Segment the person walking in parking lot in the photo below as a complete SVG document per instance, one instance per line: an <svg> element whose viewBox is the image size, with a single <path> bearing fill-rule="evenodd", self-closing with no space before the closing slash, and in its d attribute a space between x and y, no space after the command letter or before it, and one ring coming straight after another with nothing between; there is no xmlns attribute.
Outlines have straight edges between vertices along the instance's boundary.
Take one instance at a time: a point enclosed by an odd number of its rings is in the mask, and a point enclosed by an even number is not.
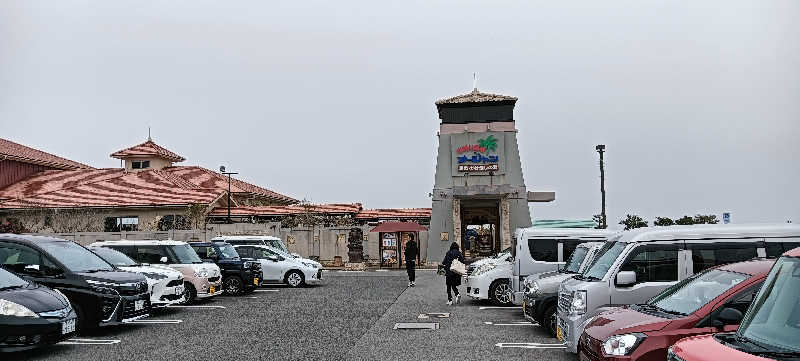
<svg viewBox="0 0 800 361"><path fill-rule="evenodd" d="M418 252L418 248L416 243L414 239L414 233L407 233L408 239L406 242L404 253L409 282L408 287L415 287L415 263L417 256Z"/></svg>
<svg viewBox="0 0 800 361"><path fill-rule="evenodd" d="M453 300L452 293L455 293L455 302L456 304L460 302L460 294L457 287L461 284L461 275L450 270L451 266L454 260L457 260L462 263L465 261L463 256L459 250L459 245L455 242L453 242L442 263L444 267L445 271L446 284L448 300L447 305L453 305Z"/></svg>

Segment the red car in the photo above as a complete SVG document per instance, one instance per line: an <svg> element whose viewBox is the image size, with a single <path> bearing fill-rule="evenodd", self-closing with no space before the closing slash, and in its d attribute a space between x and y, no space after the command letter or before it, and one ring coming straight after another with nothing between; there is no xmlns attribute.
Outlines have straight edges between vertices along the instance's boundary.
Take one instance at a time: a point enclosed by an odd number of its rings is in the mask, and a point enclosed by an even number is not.
<svg viewBox="0 0 800 361"><path fill-rule="evenodd" d="M581 360L666 360L668 347L684 337L735 330L766 277L775 261L759 259L711 268L695 275L667 289L644 304L626 306L600 314L589 322L579 340L578 353Z"/></svg>
<svg viewBox="0 0 800 361"><path fill-rule="evenodd" d="M679 341L668 350L668 361L710 361L715 360L733 361L800 360L800 247L787 252L776 262L764 284L744 318L737 332L715 334L689 338Z"/></svg>

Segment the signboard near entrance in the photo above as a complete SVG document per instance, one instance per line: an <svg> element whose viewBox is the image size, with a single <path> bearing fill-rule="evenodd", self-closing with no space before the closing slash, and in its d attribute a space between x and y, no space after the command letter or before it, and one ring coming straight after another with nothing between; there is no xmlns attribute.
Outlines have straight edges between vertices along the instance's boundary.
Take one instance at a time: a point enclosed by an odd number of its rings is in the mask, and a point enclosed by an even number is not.
<svg viewBox="0 0 800 361"><path fill-rule="evenodd" d="M477 133L452 134L451 139L451 148L453 176L462 176L466 173L486 173L490 172L500 175L505 171L505 134L498 132L483 132Z"/></svg>
<svg viewBox="0 0 800 361"><path fill-rule="evenodd" d="M493 164L467 165L465 164L458 166L458 172L471 172L475 171L480 172L495 171L499 171L499 166L495 163Z"/></svg>

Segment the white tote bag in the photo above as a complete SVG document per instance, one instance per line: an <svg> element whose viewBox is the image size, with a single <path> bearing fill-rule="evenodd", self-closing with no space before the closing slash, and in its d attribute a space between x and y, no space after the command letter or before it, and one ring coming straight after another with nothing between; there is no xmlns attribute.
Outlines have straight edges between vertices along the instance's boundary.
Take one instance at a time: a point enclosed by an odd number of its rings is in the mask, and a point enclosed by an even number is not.
<svg viewBox="0 0 800 361"><path fill-rule="evenodd" d="M450 272L451 271L457 274L462 275L466 274L466 266L457 259L454 259L451 264L450 268Z"/></svg>

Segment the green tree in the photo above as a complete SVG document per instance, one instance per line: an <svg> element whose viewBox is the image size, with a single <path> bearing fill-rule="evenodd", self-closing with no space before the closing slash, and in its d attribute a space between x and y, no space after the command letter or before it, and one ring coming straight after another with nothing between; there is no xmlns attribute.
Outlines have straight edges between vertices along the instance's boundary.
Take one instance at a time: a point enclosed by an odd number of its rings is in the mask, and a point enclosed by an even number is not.
<svg viewBox="0 0 800 361"><path fill-rule="evenodd" d="M693 225L694 223L694 219L690 216L687 215L675 220L675 224L680 225Z"/></svg>
<svg viewBox="0 0 800 361"><path fill-rule="evenodd" d="M595 229L603 229L607 228L607 223L602 214L595 214L592 218L595 224Z"/></svg>
<svg viewBox="0 0 800 361"><path fill-rule="evenodd" d="M671 218L665 217L656 217L655 221L653 223L654 226L670 226L675 224L675 220L674 222Z"/></svg>
<svg viewBox="0 0 800 361"><path fill-rule="evenodd" d="M643 219L640 216L636 215L627 214L625 219L621 220L618 224L623 225L625 230L629 230L637 228L647 227L648 223Z"/></svg>
<svg viewBox="0 0 800 361"><path fill-rule="evenodd" d="M716 215L706 215L696 214L693 219L693 223L696 224L718 224L719 220L717 219Z"/></svg>

